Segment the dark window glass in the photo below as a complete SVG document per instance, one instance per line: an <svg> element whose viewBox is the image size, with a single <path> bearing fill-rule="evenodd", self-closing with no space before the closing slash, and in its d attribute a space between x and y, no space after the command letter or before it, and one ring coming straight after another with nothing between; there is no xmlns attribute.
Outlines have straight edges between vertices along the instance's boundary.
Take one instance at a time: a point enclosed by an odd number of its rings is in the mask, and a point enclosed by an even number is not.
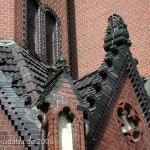
<svg viewBox="0 0 150 150"><path fill-rule="evenodd" d="M56 21L54 17L48 12L46 12L46 48L47 60L47 64L50 64L55 63L55 45L54 47L55 43L55 27Z"/></svg>
<svg viewBox="0 0 150 150"><path fill-rule="evenodd" d="M37 49L36 45L37 47L37 10L38 12L36 4L31 0L28 0L27 3L27 48L32 51L36 51Z"/></svg>

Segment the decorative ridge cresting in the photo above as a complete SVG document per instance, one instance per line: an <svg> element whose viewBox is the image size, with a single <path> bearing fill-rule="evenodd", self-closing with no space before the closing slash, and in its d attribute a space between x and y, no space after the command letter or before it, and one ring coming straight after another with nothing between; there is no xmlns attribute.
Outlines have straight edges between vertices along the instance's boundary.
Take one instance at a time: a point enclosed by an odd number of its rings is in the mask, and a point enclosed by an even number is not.
<svg viewBox="0 0 150 150"><path fill-rule="evenodd" d="M87 146L89 150L93 149L96 143L95 142L99 135L99 131L103 126L106 120L109 109L113 103L113 102L117 100L118 96L118 92L121 86L121 83L125 74L127 74L133 87L138 101L145 118L150 128L149 118L150 119L149 109L150 107L150 101L144 88L143 80L141 78L137 70L136 65L129 48L131 46L131 42L129 39L129 35L127 27L122 18L118 15L114 14L114 15L110 16L108 20L108 26L104 40L104 48L106 52L105 58L91 83L90 91L85 95L83 101L78 105L78 109L83 110L85 115L86 138L87 140L88 146Z"/></svg>
<svg viewBox="0 0 150 150"><path fill-rule="evenodd" d="M120 46L124 44L129 45L127 46L131 46L132 43L131 42L129 39L129 33L127 29L127 25L124 22L124 21L121 16L117 15L118 14L114 14L108 18L108 26L106 30L106 34L104 40L104 48L107 53L111 48L115 46L115 45Z"/></svg>
<svg viewBox="0 0 150 150"><path fill-rule="evenodd" d="M48 72L49 78L47 82L46 82L44 86L45 88L50 84L61 74L66 70L68 70L68 67L67 67L65 58L62 56L60 56L56 63L57 64L53 64L49 66L48 67Z"/></svg>
<svg viewBox="0 0 150 150"><path fill-rule="evenodd" d="M36 104L36 105L39 109L42 103L43 105L43 99L44 101L47 95L50 91L55 85L55 84L61 75L65 72L69 72L71 70L68 67L66 63L66 59L62 56L60 56L56 63L57 64L53 64L47 67L48 73L48 79L44 86L45 90L43 92L40 96Z"/></svg>

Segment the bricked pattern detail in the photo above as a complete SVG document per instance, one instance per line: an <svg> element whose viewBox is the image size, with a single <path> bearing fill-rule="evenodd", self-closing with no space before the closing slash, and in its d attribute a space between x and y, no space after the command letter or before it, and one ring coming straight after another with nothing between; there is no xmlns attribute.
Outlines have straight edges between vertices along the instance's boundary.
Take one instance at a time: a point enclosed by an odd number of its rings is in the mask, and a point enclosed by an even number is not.
<svg viewBox="0 0 150 150"><path fill-rule="evenodd" d="M124 84L120 94L118 102L121 100L125 99L129 100L136 109L138 112L142 124L144 129L142 137L142 139L139 143L135 144L133 144L129 143L128 139L124 136L121 130L120 126L118 126L115 120L116 119L117 119L114 113L114 110L117 108L113 106L114 105L116 105L115 102L110 109L108 113L108 117L107 122L104 126L106 126L100 132L102 133L100 137L98 137L97 143L96 147L101 149L102 150L110 149L113 150L131 150L129 149L135 150L139 150L150 149L149 142L150 139L149 134L150 134L149 129L146 122L144 118L135 94L131 84L129 80L124 79Z"/></svg>
<svg viewBox="0 0 150 150"><path fill-rule="evenodd" d="M0 40L14 40L20 45L24 48L27 48L27 23L27 0L4 0L6 1L0 0L0 5L1 3L0 10ZM58 44L55 46L62 50L62 52L67 60L68 65L69 63L68 44L68 33L67 14L67 2L66 0L58 1L40 0L40 4L45 5L48 7L52 8L57 15L60 20L61 27L58 26L58 24L57 22L56 32L61 31L61 33L59 33L59 37L63 37L59 39L62 44L62 45ZM57 52L56 52L57 54L59 53Z"/></svg>
<svg viewBox="0 0 150 150"><path fill-rule="evenodd" d="M1 108L0 106L0 119L1 117L0 124L0 140L4 140L5 142L13 140L21 140L21 137L19 137L17 132L16 132L14 128L11 124L11 123L8 119L8 118L4 113L4 112ZM4 150L27 150L27 147L24 147L24 145L16 145L18 144L14 145L15 144L9 145L1 145L0 143L0 148L2 148Z"/></svg>
<svg viewBox="0 0 150 150"><path fill-rule="evenodd" d="M48 146L48 150L55 150L53 149L59 150L59 139L58 134L59 136L58 129L58 116L59 112L57 113L55 113L54 107L57 107L53 105L54 106L50 106L49 111L47 114L48 118L49 128L48 135L48 139L54 141L54 144L49 144ZM75 149L83 150L85 149L84 144L84 127L83 118L78 114L80 113L76 113L79 115L76 117L76 114L73 122L73 144ZM68 108L72 108L74 109L70 109L70 113L71 112L73 116L74 114L75 108L73 107L68 107L70 106L66 103L64 103L61 105L62 109L60 111L60 112L63 111L63 108L67 107Z"/></svg>
<svg viewBox="0 0 150 150"><path fill-rule="evenodd" d="M1 18L3 18L0 25L0 39L4 39L7 40L9 39L14 40L24 48L26 48L27 40L27 23L26 18L27 20L27 14L26 16L27 11L26 7L27 1L13 0L7 0L4 2L5 1L0 1L3 7L0 10L1 11L3 11L0 14L2 17L0 17ZM59 37L63 37L59 39L62 44L63 45L58 44L55 46L62 50L63 55L66 57L67 61L67 63L69 63L68 44L68 34L67 15L67 4L66 0L62 0L61 2L55 1L44 0L40 0L40 5L48 5L46 6L52 8L57 15L60 20L61 27L58 26L58 22L57 25L56 33L57 32L61 30L61 35L59 32ZM57 54L59 53L57 52L56 52ZM15 15L15 20L14 18ZM15 10L14 8L15 6Z"/></svg>
<svg viewBox="0 0 150 150"><path fill-rule="evenodd" d="M62 42L62 52L65 57L67 61L67 63L69 62L68 47L68 32L67 17L67 0L55 1L51 0L53 1L45 0L44 0L39 1L43 4L46 4L51 7L49 8L53 8L54 11L57 15L60 21L61 25L61 29L58 30L61 30L61 38L62 36L61 40L62 38L61 44Z"/></svg>
<svg viewBox="0 0 150 150"><path fill-rule="evenodd" d="M58 117L60 112L64 110L64 108L68 108L70 110L69 114L72 116L74 116L73 127L73 143L75 150L85 150L84 141L84 127L83 114L81 111L77 111L76 109L76 105L79 103L69 83L65 82L60 86L60 87L59 91L55 94L51 94L51 97L56 100L56 104L50 104L49 109L47 114L48 118L49 129L48 134L48 139L50 140L54 140L54 144L49 144L48 146L48 150L59 150L59 139L58 134L59 136L58 129Z"/></svg>
<svg viewBox="0 0 150 150"><path fill-rule="evenodd" d="M38 9L38 51L37 49L38 52L41 56L42 57L45 55L46 45L46 35L45 37L46 30L45 25L46 27L45 18L45 14L46 16L45 12L43 7L42 9L42 4ZM42 55L43 53L43 56Z"/></svg>
<svg viewBox="0 0 150 150"><path fill-rule="evenodd" d="M54 44L55 50L55 58L58 59L60 55L61 47L62 43L61 42L61 23L58 16L57 15L54 11L49 5L45 5L41 4L38 9L38 49L37 51L40 56L42 61L46 63L47 62L46 51L46 43L47 45L46 40L46 13L47 11L51 13L56 20L55 29L55 40Z"/></svg>
<svg viewBox="0 0 150 150"><path fill-rule="evenodd" d="M143 123L142 125L141 120L139 116L140 116L132 103L128 100L120 100L119 99L118 104L115 108L115 112L114 113L115 119L118 119L116 120L115 120L117 125L119 126L122 131L122 135L123 133L124 135L128 140L129 144L134 145L140 142L142 138L143 132Z"/></svg>

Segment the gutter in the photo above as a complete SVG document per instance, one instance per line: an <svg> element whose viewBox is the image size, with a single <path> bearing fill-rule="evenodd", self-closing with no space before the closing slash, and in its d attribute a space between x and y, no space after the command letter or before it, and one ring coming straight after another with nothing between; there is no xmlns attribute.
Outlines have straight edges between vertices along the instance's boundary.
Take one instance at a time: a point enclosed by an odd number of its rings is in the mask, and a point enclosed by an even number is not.
<svg viewBox="0 0 150 150"><path fill-rule="evenodd" d="M41 143L40 148L40 150L46 150L47 148L46 142L47 136L47 130L48 124L48 120L45 113L41 113L39 114L38 114L37 118L39 119L42 125L41 126L41 141L46 141L44 142L39 142Z"/></svg>

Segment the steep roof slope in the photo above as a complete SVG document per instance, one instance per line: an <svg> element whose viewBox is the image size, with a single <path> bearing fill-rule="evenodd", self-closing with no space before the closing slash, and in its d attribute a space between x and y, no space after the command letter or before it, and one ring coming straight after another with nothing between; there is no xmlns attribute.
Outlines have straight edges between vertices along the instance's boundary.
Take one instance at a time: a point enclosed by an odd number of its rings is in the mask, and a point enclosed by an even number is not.
<svg viewBox="0 0 150 150"><path fill-rule="evenodd" d="M14 126L16 130L21 137L22 140L24 140L26 146L30 149L38 149L39 145L38 145L40 137L41 124L37 118L37 116L40 112L40 110L35 107L31 108L31 104L34 106L33 101L38 99L40 94L44 91L44 84L47 80L48 75L47 74L47 70L46 66L33 58L29 53L14 42L10 41L0 41L0 81L1 95L0 100L1 106L8 117L8 118ZM31 141L32 139L32 144L27 141Z"/></svg>
<svg viewBox="0 0 150 150"><path fill-rule="evenodd" d="M34 108L28 108L25 104L30 100L30 96L27 94L21 95L23 96L18 96L14 90L12 88L12 79L5 76L5 75L0 69L0 90L1 88L0 95L0 104L8 118L14 126L16 130L21 137L22 140L24 140L25 146L32 150L33 149L37 149L40 136L40 129L41 125L38 119L37 120L37 115L40 111L38 109ZM31 144L30 142L33 140L33 141Z"/></svg>
<svg viewBox="0 0 150 150"><path fill-rule="evenodd" d="M119 89L121 85L123 77L127 72L128 76L136 94L138 102L141 104L140 106L149 127L150 127L150 121L149 123L150 115L149 113L150 109L150 100L144 87L144 83L142 78L141 78L137 69L136 64L133 58L129 48L131 44L126 26L124 22L120 16L114 14L114 15L109 18L109 25L106 31L106 36L104 40L104 48L106 52L107 52L103 61L99 69L93 73L76 82L75 84L78 88L79 92L83 99L77 109L83 110L85 113L86 125L86 129L88 132L88 137L90 141L91 146L93 141L94 144L95 139L99 133L97 129L103 124L108 111L113 101L117 98Z"/></svg>

